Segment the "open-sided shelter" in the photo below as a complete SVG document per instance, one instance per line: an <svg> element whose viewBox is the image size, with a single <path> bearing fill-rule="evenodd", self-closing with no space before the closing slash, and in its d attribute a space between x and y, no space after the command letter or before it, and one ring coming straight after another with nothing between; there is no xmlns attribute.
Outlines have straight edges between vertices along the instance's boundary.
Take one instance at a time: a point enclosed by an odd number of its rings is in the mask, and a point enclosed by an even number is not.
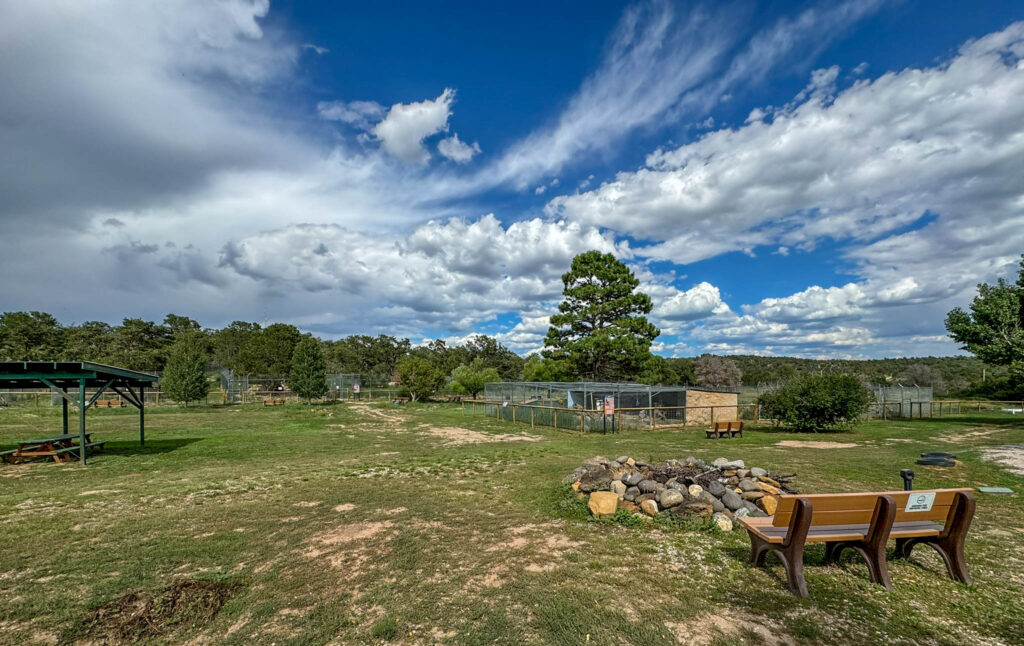
<svg viewBox="0 0 1024 646"><path fill-rule="evenodd" d="M0 362L0 390L48 388L62 397L63 434L68 434L69 422L69 404L75 406L79 413L79 446L86 447L86 412L106 391L113 391L139 410L139 434L140 444L144 445L145 435L144 400L146 387L157 381L158 377L147 373L83 361L19 361L15 362ZM79 451L81 464L86 465L86 452L83 447ZM87 390L93 391L88 400L86 394Z"/></svg>

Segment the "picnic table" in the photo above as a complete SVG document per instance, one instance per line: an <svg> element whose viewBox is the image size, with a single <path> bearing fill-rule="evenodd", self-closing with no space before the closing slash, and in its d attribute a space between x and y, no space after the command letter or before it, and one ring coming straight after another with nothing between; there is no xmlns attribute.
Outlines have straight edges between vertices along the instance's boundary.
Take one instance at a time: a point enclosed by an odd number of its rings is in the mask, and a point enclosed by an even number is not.
<svg viewBox="0 0 1024 646"><path fill-rule="evenodd" d="M0 453L0 458L13 464L24 458L45 457L52 457L55 462L67 462L79 457L79 445L73 442L81 437L77 434L64 434L47 438L42 438L23 441L18 443L18 448L6 451ZM93 442L91 438L92 434L88 432L85 436L85 450L102 450L104 442Z"/></svg>

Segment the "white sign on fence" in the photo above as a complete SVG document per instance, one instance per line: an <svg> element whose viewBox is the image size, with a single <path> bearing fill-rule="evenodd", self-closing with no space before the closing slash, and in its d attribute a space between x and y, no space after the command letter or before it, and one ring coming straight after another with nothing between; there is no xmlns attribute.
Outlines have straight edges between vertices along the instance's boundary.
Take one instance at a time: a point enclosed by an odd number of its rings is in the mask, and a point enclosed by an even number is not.
<svg viewBox="0 0 1024 646"><path fill-rule="evenodd" d="M931 510L935 499L935 492L930 492L926 493L911 493L908 498L907 504L905 508L905 512L923 512Z"/></svg>
<svg viewBox="0 0 1024 646"><path fill-rule="evenodd" d="M353 387L353 392L357 394L360 393L360 385L358 384L354 384Z"/></svg>

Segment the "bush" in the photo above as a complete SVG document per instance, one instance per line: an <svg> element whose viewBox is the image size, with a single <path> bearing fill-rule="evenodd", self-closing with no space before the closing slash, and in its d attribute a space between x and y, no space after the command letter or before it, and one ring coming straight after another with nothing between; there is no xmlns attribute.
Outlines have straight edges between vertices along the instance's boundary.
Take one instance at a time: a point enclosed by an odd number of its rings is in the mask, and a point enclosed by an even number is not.
<svg viewBox="0 0 1024 646"><path fill-rule="evenodd" d="M818 431L837 430L852 427L866 412L872 397L856 377L848 375L804 375L791 380L778 389L761 395L758 400L761 416L774 419L799 431Z"/></svg>

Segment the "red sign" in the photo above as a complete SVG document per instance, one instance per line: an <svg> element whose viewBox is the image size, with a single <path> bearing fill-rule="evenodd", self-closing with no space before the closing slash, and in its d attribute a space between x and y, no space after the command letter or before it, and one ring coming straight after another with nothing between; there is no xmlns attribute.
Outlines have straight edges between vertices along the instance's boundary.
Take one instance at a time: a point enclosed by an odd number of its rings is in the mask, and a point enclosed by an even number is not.
<svg viewBox="0 0 1024 646"><path fill-rule="evenodd" d="M606 395L604 399L604 412L606 415L610 415L614 414L615 408L615 399L614 395Z"/></svg>

